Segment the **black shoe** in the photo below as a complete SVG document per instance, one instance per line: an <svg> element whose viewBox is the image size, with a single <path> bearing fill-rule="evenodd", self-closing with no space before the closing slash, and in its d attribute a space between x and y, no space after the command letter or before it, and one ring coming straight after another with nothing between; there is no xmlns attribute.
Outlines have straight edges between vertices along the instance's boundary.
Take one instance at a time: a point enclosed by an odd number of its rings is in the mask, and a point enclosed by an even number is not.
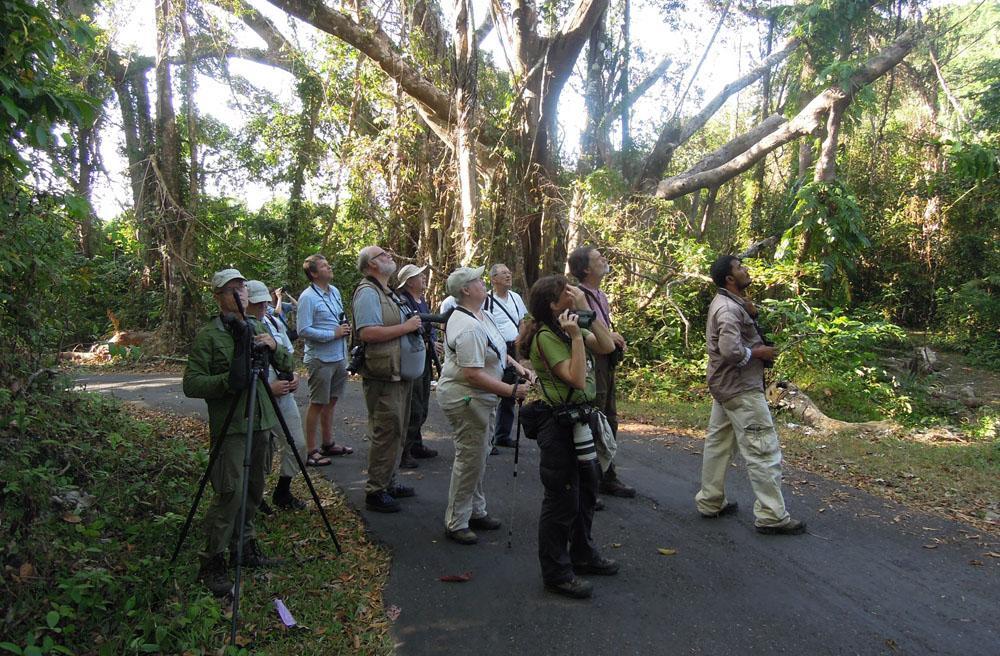
<svg viewBox="0 0 1000 656"><path fill-rule="evenodd" d="M494 443L496 447L514 448L516 444L514 440L508 437L504 438L497 438Z"/></svg>
<svg viewBox="0 0 1000 656"><path fill-rule="evenodd" d="M609 558L598 556L597 558L586 563L573 563L573 570L575 574L585 574L609 576L617 574L619 570L619 564L615 561Z"/></svg>
<svg viewBox="0 0 1000 656"><path fill-rule="evenodd" d="M482 530L498 530L501 526L501 521L489 515L485 515L478 518L473 517L469 521L469 527L473 529Z"/></svg>
<svg viewBox="0 0 1000 656"><path fill-rule="evenodd" d="M605 510L605 504L602 499L598 497L595 502L594 509L596 511L601 511Z"/></svg>
<svg viewBox="0 0 1000 656"><path fill-rule="evenodd" d="M273 567L283 565L286 560L278 558L272 558L265 555L261 549L259 543L254 539L245 541L243 549L243 559L242 566L248 568L252 568ZM237 558L237 554L235 550L230 550L230 567L235 567Z"/></svg>
<svg viewBox="0 0 1000 656"><path fill-rule="evenodd" d="M478 537L472 530L465 528L466 529L450 530L446 529L445 534L447 538L460 544L465 545L473 545L478 543Z"/></svg>
<svg viewBox="0 0 1000 656"><path fill-rule="evenodd" d="M230 593L233 587L233 582L230 580L226 571L226 561L222 553L207 558L203 557L201 566L198 573L198 579L205 584L215 597L222 597Z"/></svg>
<svg viewBox="0 0 1000 656"><path fill-rule="evenodd" d="M626 485L616 478L610 480L606 479L600 483L599 490L602 494L624 498L634 498L636 495L636 489Z"/></svg>
<svg viewBox="0 0 1000 656"><path fill-rule="evenodd" d="M375 512L390 513L400 512L401 508L397 500L385 490L366 494L365 501L366 508Z"/></svg>
<svg viewBox="0 0 1000 656"><path fill-rule="evenodd" d="M723 516L735 514L738 512L738 503L734 501L735 502L728 502L717 512L708 514L704 513L700 513L703 518L710 519L717 518Z"/></svg>
<svg viewBox="0 0 1000 656"><path fill-rule="evenodd" d="M274 514L274 510L270 507L266 501L262 499L258 507L258 512L266 516L270 516Z"/></svg>
<svg viewBox="0 0 1000 656"><path fill-rule="evenodd" d="M399 467L402 469L414 469L419 467L419 465L415 459L408 452L404 451L400 461Z"/></svg>
<svg viewBox="0 0 1000 656"><path fill-rule="evenodd" d="M410 449L410 454L413 458L422 459L427 459L436 457L438 455L438 451L428 447L420 443L415 443Z"/></svg>
<svg viewBox="0 0 1000 656"><path fill-rule="evenodd" d="M780 526L755 526L758 533L769 535L798 535L806 532L806 524L798 520L792 519L787 523Z"/></svg>
<svg viewBox="0 0 1000 656"><path fill-rule="evenodd" d="M575 577L568 581L556 584L545 583L545 589L550 592L569 597L579 599L583 599L591 597L592 593L592 584L584 579Z"/></svg>
<svg viewBox="0 0 1000 656"><path fill-rule="evenodd" d="M305 509L307 505L306 503L289 492L287 496L283 495L278 495L275 493L272 497L272 503L279 509L284 510L297 511Z"/></svg>
<svg viewBox="0 0 1000 656"><path fill-rule="evenodd" d="M416 496L416 492L412 487L400 484L392 484L385 490L396 499L412 497Z"/></svg>
<svg viewBox="0 0 1000 656"><path fill-rule="evenodd" d="M497 455L500 453L499 449L495 446L493 446L490 451L490 455Z"/></svg>

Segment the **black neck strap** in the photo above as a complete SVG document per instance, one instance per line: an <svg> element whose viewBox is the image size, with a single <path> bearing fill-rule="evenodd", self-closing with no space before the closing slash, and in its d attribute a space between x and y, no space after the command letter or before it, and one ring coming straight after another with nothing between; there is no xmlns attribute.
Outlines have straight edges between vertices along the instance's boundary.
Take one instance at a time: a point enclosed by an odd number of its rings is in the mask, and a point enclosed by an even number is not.
<svg viewBox="0 0 1000 656"><path fill-rule="evenodd" d="M496 354L501 366L505 366L505 362L498 349L493 343L488 334L486 334L484 329L488 347ZM461 312L482 323L483 323L474 313L465 308L460 305L456 305L454 310ZM452 348L452 352L456 349ZM446 334L447 332L447 325L446 327Z"/></svg>

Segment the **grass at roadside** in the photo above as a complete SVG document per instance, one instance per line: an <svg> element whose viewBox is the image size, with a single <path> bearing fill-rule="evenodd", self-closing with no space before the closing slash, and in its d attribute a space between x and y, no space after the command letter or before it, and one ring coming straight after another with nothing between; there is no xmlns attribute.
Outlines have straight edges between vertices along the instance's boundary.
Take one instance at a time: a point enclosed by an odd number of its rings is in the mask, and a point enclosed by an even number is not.
<svg viewBox="0 0 1000 656"><path fill-rule="evenodd" d="M972 524L983 530L1000 534L1000 439L985 432L957 435L951 431L903 431L894 436L844 433L824 436L803 427L789 428L786 417L778 413L776 419L786 461L790 466L813 472L911 506ZM661 426L674 433L703 440L711 405L707 395L702 400L649 398L618 401L620 419Z"/></svg>
<svg viewBox="0 0 1000 656"><path fill-rule="evenodd" d="M207 430L202 422L129 409L100 396L66 392L56 388L19 396L0 388L0 537L2 545L0 652L108 654L147 653L215 653L229 634L225 610L195 579L202 532L195 526L175 567L168 560L207 459ZM345 552L338 558L315 510L272 516L259 527L265 551L290 559L285 567L248 575L241 604L241 635L252 652L274 654L392 653L381 592L388 569L388 555L367 540L359 518L326 482L316 486ZM275 610L272 599L281 598L299 623L299 628L285 629ZM306 496L303 483L296 481L298 495Z"/></svg>

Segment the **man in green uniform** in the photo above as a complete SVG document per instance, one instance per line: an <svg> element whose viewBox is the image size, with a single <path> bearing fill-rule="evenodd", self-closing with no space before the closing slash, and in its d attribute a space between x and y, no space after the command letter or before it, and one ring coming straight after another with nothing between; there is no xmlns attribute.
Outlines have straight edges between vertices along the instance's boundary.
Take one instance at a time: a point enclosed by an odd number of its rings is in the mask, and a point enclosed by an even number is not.
<svg viewBox="0 0 1000 656"><path fill-rule="evenodd" d="M211 442L213 448L219 439L223 442L209 476L215 495L205 515L206 546L201 555L199 577L216 597L228 594L233 585L227 573L224 552L228 547L231 559L235 558L247 428L246 408L249 390L245 362L247 344L244 338L249 330L255 343L269 349L270 362L278 371L293 371L293 359L288 351L276 348L276 343L264 326L252 317L243 323L236 299L245 307L248 300L245 278L235 269L225 269L214 274L211 283L220 313L199 331L192 346L183 378L183 390L186 396L205 399L208 407ZM269 433L278 426L277 416L265 389L266 379L257 380L257 401L254 414L249 487L244 527L243 566L256 567L278 564L262 553L256 540L253 519L262 498L266 476L272 457ZM223 423L235 399L238 403L226 431L222 435Z"/></svg>

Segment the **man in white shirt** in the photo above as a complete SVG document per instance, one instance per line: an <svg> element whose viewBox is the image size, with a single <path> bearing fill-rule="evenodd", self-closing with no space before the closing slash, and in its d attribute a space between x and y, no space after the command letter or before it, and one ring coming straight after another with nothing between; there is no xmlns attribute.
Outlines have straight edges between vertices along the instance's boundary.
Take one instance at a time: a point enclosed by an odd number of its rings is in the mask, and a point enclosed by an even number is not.
<svg viewBox="0 0 1000 656"><path fill-rule="evenodd" d="M490 269L491 290L484 303L484 310L489 312L507 345L507 352L513 355L515 352L514 343L517 337L520 324L526 313L525 303L518 293L512 290L512 273L506 265L497 262ZM514 415L514 399L503 398L498 406L495 432L493 438L493 442L496 446L515 447L515 442L511 437Z"/></svg>

